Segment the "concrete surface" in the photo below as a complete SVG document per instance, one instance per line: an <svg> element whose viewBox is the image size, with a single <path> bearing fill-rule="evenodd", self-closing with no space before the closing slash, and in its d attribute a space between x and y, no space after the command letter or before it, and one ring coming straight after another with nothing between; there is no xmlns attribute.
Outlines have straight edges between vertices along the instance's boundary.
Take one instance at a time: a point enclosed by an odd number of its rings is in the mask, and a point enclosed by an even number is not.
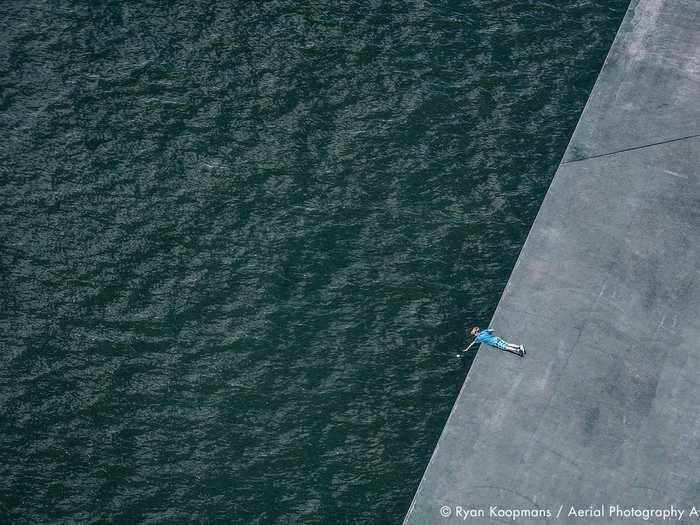
<svg viewBox="0 0 700 525"><path fill-rule="evenodd" d="M695 504L700 511L700 154L700 0L633 0L504 292L491 324L497 334L530 349L525 359L487 347L481 348L464 384L404 521L410 525L462 523L465 509L483 509L484 517L467 517L467 523L661 523L661 519L610 517L608 507L686 510L680 523L700 523L700 517L687 516ZM551 511L551 517L490 516L491 505L507 510ZM568 517L571 507L582 510L605 505L604 517Z"/></svg>

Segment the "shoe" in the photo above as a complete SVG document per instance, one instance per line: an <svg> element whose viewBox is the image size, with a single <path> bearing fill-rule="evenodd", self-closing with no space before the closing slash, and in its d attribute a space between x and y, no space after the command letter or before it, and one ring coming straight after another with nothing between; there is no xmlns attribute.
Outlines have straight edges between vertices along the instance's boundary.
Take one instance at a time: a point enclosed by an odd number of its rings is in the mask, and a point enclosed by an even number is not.
<svg viewBox="0 0 700 525"><path fill-rule="evenodd" d="M523 357L526 353L525 349L524 349L523 345L519 345L520 351L520 356Z"/></svg>

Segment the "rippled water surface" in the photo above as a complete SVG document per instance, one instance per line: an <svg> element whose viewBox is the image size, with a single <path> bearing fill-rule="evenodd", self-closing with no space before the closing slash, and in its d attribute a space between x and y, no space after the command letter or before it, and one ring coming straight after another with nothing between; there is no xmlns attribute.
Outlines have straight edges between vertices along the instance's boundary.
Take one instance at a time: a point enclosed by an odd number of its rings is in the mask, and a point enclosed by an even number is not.
<svg viewBox="0 0 700 525"><path fill-rule="evenodd" d="M627 0L332 1L280 2L1 2L0 7L0 420L0 523L83 523L400 524L468 368L454 356L464 341L464 322L487 324L627 6Z"/></svg>

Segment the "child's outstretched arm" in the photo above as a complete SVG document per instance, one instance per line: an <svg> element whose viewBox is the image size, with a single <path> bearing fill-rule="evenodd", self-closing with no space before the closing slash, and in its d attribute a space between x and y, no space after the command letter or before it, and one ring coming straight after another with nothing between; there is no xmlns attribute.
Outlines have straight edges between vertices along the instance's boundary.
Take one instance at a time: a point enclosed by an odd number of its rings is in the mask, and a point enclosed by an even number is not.
<svg viewBox="0 0 700 525"><path fill-rule="evenodd" d="M463 352L468 352L471 348L476 342L477 341L473 341L473 342L469 344L469 345L465 350L464 348Z"/></svg>

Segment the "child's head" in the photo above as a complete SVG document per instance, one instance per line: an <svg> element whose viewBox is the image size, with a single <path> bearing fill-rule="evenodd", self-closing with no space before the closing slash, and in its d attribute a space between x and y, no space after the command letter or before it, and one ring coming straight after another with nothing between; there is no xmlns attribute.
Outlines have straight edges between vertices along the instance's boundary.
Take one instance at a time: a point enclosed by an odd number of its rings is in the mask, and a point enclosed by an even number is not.
<svg viewBox="0 0 700 525"><path fill-rule="evenodd" d="M479 327L474 326L470 331L471 335L476 335L479 331Z"/></svg>

